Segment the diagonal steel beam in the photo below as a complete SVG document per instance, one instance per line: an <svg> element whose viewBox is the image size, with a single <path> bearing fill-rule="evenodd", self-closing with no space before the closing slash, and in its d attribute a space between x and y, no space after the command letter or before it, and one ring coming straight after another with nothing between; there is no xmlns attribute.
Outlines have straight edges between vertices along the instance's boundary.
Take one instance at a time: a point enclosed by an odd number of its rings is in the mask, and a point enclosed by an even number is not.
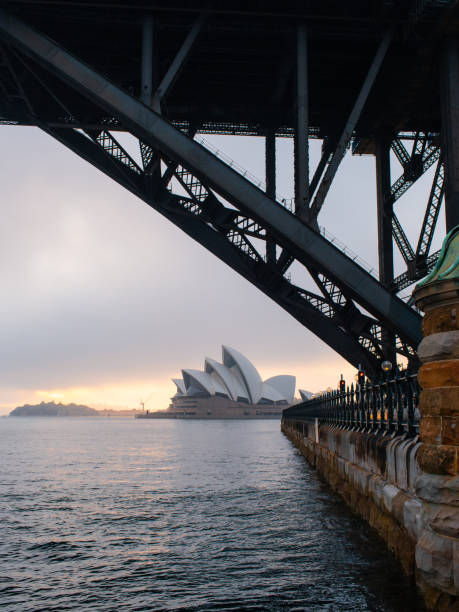
<svg viewBox="0 0 459 612"><path fill-rule="evenodd" d="M392 233L400 252L404 259L407 264L415 259L415 254L413 249L395 213L393 213L392 218Z"/></svg>
<svg viewBox="0 0 459 612"><path fill-rule="evenodd" d="M186 226L188 217L195 228L196 220L219 233L234 249L233 269L244 276L237 262L241 260L250 267L253 278L252 282L300 322L355 365L364 364L369 375L379 371L377 363L381 358L380 337L380 324L360 312L353 302L345 298L340 288L336 286L321 272L316 275L321 281L318 284L325 297L321 297L291 283L290 279L284 278L258 253L250 241L250 237L270 242L264 227L249 217L231 208L226 208L202 182L177 163L165 161L191 197L167 197L167 210ZM101 133L96 130L91 142L75 129L66 127L59 138L59 129L39 119L37 122L47 132L160 212L156 196L165 189L167 169L161 181L163 189L158 184L153 192L148 180L142 180L142 171L136 164L131 163L109 132L101 139L96 138ZM40 100L41 106L47 107L42 91L30 82L27 91L34 102ZM50 97L58 101L63 89L59 89L55 92L42 82L42 87ZM206 233L200 232L194 236L206 248ZM408 354L403 345L399 353L412 360L412 354ZM183 229L172 216L166 217ZM145 169L143 179L148 179L148 171ZM34 66L23 64L31 72ZM340 343L333 346L332 339Z"/></svg>
<svg viewBox="0 0 459 612"><path fill-rule="evenodd" d="M424 148L424 153L415 153L418 159L418 171L414 173L405 171L413 164L413 158L411 158L403 174L392 184L390 194L387 196L392 198L393 203L399 199L440 157L441 152L439 147L435 145L431 145Z"/></svg>
<svg viewBox="0 0 459 612"><path fill-rule="evenodd" d="M126 188L164 216L225 263L261 290L282 307L301 323L313 331L332 348L357 367L360 362L369 373L379 371L378 362L351 336L334 323L332 319L324 315L315 305L327 307L328 305L318 296L291 285L281 278L276 279L273 284L272 267L261 261L255 262L227 239L224 234L213 229L204 221L186 210L183 206L183 199L170 193L165 189L158 191L152 200L143 188L140 180L137 189L134 183L137 177L133 170L131 182L122 171L117 172L107 154L103 155L99 147L76 131L65 129L51 129L46 126L41 126L47 133Z"/></svg>
<svg viewBox="0 0 459 612"><path fill-rule="evenodd" d="M435 266L437 262L439 257L440 251L436 251L436 252L429 256L427 258L425 262L425 268L423 272L418 276L413 278L413 275L409 273L410 271L406 271L395 278L392 284L391 290L398 292L408 287L421 278L430 272Z"/></svg>
<svg viewBox="0 0 459 612"><path fill-rule="evenodd" d="M441 158L440 158L437 165L427 206L420 234L416 251L416 259L427 257L429 252L439 213L444 193L445 166Z"/></svg>
<svg viewBox="0 0 459 612"><path fill-rule="evenodd" d="M330 141L330 137L327 137L324 141L322 147L322 152L321 157L315 171L312 179L309 186L309 193L310 197L313 197L326 166L330 158L332 147Z"/></svg>
<svg viewBox="0 0 459 612"><path fill-rule="evenodd" d="M403 168L407 166L410 161L410 156L400 138L394 138L391 144L392 151L393 151Z"/></svg>
<svg viewBox="0 0 459 612"><path fill-rule="evenodd" d="M311 214L313 218L317 218L335 175L346 151L357 123L385 56L392 37L392 32L390 29L384 36L380 44L352 110L347 121L332 158L319 187L316 195L311 205Z"/></svg>
<svg viewBox="0 0 459 612"><path fill-rule="evenodd" d="M169 68L164 76L153 97L153 108L159 112L163 100L167 95L173 86L180 74L188 59L199 34L208 16L203 14L197 18Z"/></svg>
<svg viewBox="0 0 459 612"><path fill-rule="evenodd" d="M46 37L4 11L0 11L0 35L22 50L95 103L110 111L139 138L152 146L156 146L173 160L178 160L234 205L264 225L272 234L278 244L291 250L292 254L304 265L312 264L318 269L324 270L330 279L345 287L348 295L359 303L386 326L396 331L412 344L417 345L421 338L420 316L379 284L376 280L317 233L208 151L176 129L160 116ZM385 35L385 48L389 44L390 36Z"/></svg>

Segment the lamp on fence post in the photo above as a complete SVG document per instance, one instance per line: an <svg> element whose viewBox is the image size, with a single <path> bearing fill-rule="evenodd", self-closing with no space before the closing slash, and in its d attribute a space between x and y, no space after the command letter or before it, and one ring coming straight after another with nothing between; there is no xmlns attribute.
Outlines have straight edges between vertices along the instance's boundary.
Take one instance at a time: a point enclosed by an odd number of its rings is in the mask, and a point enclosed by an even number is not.
<svg viewBox="0 0 459 612"><path fill-rule="evenodd" d="M393 365L391 361L386 360L382 362L381 367L385 375L385 379L388 376L392 369Z"/></svg>
<svg viewBox="0 0 459 612"><path fill-rule="evenodd" d="M359 367L357 375L357 381L361 388L365 383L365 372L362 368L360 364L359 363Z"/></svg>
<svg viewBox="0 0 459 612"><path fill-rule="evenodd" d="M384 382L385 392L383 392L383 402L381 413L381 426L383 429L385 426L388 431L392 430L393 415L392 410L392 399L390 395L389 380L389 375L392 369L393 365L391 361L386 360L381 363L381 368L384 374Z"/></svg>

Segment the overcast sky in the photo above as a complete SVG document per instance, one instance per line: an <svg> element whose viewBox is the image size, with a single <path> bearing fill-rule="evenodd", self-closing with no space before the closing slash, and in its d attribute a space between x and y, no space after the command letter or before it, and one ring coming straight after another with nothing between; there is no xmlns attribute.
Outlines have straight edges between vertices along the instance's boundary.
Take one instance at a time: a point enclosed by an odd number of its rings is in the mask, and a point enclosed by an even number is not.
<svg viewBox="0 0 459 612"><path fill-rule="evenodd" d="M154 409L166 408L175 388L169 378L179 376L181 367L202 368L205 356L221 359L221 344L227 344L241 351L255 364L263 378L282 373L296 375L298 387L314 391L335 385L341 371L350 380L355 370L281 308L153 210L38 129L1 126L0 135L1 150L2 218L0 233L0 274L2 290L0 305L0 414L6 414L16 405L46 400L75 401L97 406L138 407L140 398L152 397L146 407ZM376 203L373 156L355 157L346 155L318 221L373 266L377 267ZM205 137L261 179L264 172L264 141L259 137ZM397 203L397 214L415 245L430 185L433 169ZM292 142L278 138L278 197L292 197ZM443 210L432 251L439 247L444 231ZM321 143L311 142L311 165L315 165ZM303 273L299 266L292 271L296 281ZM397 271L401 271L401 261L397 256Z"/></svg>

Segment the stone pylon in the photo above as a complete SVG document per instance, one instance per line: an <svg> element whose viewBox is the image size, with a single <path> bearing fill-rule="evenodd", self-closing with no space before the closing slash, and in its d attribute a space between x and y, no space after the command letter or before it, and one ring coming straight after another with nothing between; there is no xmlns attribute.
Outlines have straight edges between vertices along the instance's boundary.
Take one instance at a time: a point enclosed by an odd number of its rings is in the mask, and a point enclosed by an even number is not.
<svg viewBox="0 0 459 612"><path fill-rule="evenodd" d="M459 226L455 226L446 237L437 265L428 277L418 284L413 295L417 307L425 312L423 323L423 339L417 351L422 365L419 372L419 382L422 388L420 399L420 432L421 444L417 457L422 472L415 483L416 493L423 505L421 535L416 546L416 563L417 581L423 590L428 608L439 610L459 610L459 373Z"/></svg>

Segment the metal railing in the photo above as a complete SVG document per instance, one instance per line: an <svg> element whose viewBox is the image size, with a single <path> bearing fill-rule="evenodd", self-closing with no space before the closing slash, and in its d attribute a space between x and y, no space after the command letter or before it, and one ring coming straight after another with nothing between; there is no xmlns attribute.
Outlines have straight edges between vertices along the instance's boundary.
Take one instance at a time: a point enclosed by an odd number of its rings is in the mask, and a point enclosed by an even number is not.
<svg viewBox="0 0 459 612"><path fill-rule="evenodd" d="M374 383L367 382L363 385L356 384L343 390L330 391L301 404L297 404L283 411L283 421L306 421L318 418L320 423L356 431L386 434L403 435L413 437L418 434L420 413L418 408L420 389L417 380L417 374L406 374Z"/></svg>
<svg viewBox="0 0 459 612"><path fill-rule="evenodd" d="M223 151L201 136L195 136L195 141L202 145L217 157L244 177L257 187L263 191L265 191L265 181L256 176L240 165L236 162Z"/></svg>

